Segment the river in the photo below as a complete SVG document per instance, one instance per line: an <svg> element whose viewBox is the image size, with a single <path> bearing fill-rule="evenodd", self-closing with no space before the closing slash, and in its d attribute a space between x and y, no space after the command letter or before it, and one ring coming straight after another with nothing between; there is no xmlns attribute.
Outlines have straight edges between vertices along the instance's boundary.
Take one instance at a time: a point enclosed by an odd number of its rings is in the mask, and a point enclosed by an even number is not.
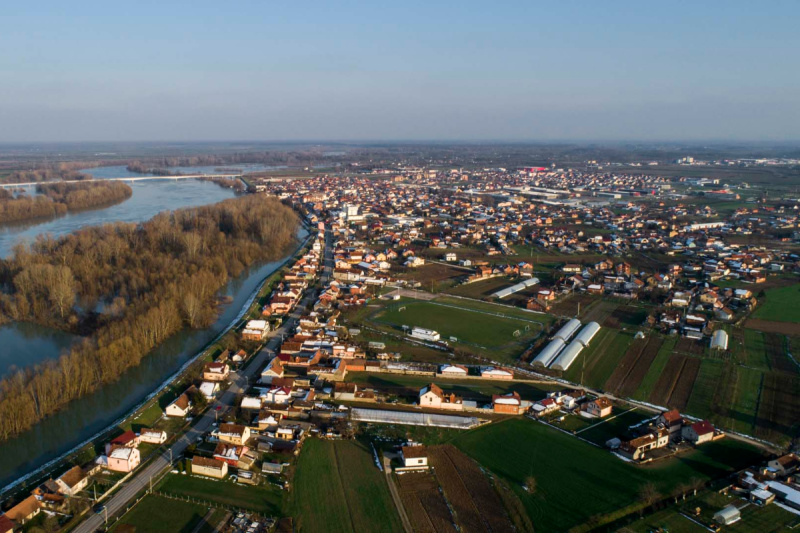
<svg viewBox="0 0 800 533"><path fill-rule="evenodd" d="M142 360L141 364L125 373L116 383L105 385L93 394L73 402L26 433L0 444L0 488L65 453L107 427L130 411L233 322L262 280L282 264L282 260L252 268L240 277L230 282L220 294L232 297L232 302L222 307L221 314L211 327L200 330L185 330L173 336ZM146 220L164 210L214 203L234 196L234 192L212 183L192 180L178 181L155 180L132 183L134 194L128 201L106 208L75 213L37 224L0 227L0 255L8 255L17 239L32 239L42 233L62 235L83 227L117 221L136 222ZM69 346L74 338L68 334L36 325L11 323L0 327L0 377L14 366L22 367L56 357ZM91 170L98 178L111 177L125 167L107 167Z"/></svg>

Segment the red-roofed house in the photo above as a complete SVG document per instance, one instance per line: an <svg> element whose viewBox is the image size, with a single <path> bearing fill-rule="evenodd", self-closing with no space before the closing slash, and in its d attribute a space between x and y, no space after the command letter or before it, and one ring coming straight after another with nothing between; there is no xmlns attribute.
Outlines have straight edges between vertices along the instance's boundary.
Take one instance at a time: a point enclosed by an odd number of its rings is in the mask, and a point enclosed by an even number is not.
<svg viewBox="0 0 800 533"><path fill-rule="evenodd" d="M700 421L683 427L681 433L682 437L686 440L698 445L712 440L714 436L715 430L714 426L709 421Z"/></svg>

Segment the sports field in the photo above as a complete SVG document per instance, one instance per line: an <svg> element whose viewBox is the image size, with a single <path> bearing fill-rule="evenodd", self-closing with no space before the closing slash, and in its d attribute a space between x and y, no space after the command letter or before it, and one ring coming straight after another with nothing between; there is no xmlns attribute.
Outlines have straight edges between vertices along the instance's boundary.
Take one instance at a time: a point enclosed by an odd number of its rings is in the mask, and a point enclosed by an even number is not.
<svg viewBox="0 0 800 533"><path fill-rule="evenodd" d="M372 313L365 321L376 327L396 335L403 335L402 326L431 329L440 333L442 341L446 341L452 346L506 363L515 361L536 337L553 322L550 316L494 304L446 297L428 301L405 299L392 303Z"/></svg>
<svg viewBox="0 0 800 533"><path fill-rule="evenodd" d="M357 441L325 441L312 438L306 440L298 460L291 503L291 512L295 519L296 531L312 533L318 532L337 533L368 531L372 532L401 533L403 530L388 488L384 473L376 467L370 450Z"/></svg>
<svg viewBox="0 0 800 533"><path fill-rule="evenodd" d="M751 446L736 441L723 439L673 459L647 466L637 466L624 462L603 449L595 447L540 423L527 419L510 419L473 430L456 437L453 443L484 466L507 481L522 501L537 530L542 531L585 531L580 526L591 519L597 524L607 522L638 510L638 494L642 486L649 482L654 483L659 491L666 494L680 483L685 483L693 478L707 480L724 476L730 472L762 460L759 452ZM522 486L528 476L533 476L537 487L534 493L527 492ZM579 499L580 505L573 505Z"/></svg>

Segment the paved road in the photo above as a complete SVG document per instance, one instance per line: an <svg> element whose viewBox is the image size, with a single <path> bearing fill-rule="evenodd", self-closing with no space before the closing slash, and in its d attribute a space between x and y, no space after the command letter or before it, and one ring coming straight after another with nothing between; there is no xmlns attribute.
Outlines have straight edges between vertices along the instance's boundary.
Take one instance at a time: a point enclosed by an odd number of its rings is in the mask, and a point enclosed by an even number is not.
<svg viewBox="0 0 800 533"><path fill-rule="evenodd" d="M206 413L199 418L190 429L163 454L154 460L134 476L115 494L106 502L107 516L112 517L132 503L138 493L144 489L167 468L171 466L170 459L177 459L186 449L191 444L210 430L218 413L224 413L232 406L237 395L247 390L251 379L258 376L257 372L266 365L268 360L280 345L283 337L291 332L307 305L314 302L316 297L316 287L311 287L294 311L281 326L272 332L271 337L261 351L249 361L247 365L234 374L231 384ZM91 515L74 530L75 533L93 533L104 525L106 513L100 515ZM322 284L326 283L332 271L333 255L330 245L331 235L327 232L324 253L324 269L320 278Z"/></svg>

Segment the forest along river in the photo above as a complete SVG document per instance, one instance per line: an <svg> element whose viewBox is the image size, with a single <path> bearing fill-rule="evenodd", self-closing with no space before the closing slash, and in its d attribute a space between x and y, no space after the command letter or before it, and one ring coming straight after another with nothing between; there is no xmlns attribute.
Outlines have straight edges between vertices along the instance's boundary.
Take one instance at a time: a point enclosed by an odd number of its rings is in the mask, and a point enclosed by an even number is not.
<svg viewBox="0 0 800 533"><path fill-rule="evenodd" d="M281 260L252 268L228 284L221 294L232 297L232 302L224 306L219 317L211 327L200 330L185 330L173 336L142 360L141 364L125 373L117 382L103 386L94 393L71 403L62 410L16 438L0 443L0 488L67 452L77 445L103 430L137 405L235 320L261 282L283 264ZM83 227L117 221L140 222L164 210L215 203L235 195L232 191L211 183L192 180L172 181L154 181L132 182L133 196L125 202L107 208L81 212L21 228L17 226L0 226L0 254L7 256L17 239L33 239L37 234L50 232L56 237ZM12 323L0 326L0 376L5 376L12 366L21 368L57 356L71 344L73 338L70 334L36 325ZM105 167L126 171L124 167ZM301 230L300 237L307 234Z"/></svg>

